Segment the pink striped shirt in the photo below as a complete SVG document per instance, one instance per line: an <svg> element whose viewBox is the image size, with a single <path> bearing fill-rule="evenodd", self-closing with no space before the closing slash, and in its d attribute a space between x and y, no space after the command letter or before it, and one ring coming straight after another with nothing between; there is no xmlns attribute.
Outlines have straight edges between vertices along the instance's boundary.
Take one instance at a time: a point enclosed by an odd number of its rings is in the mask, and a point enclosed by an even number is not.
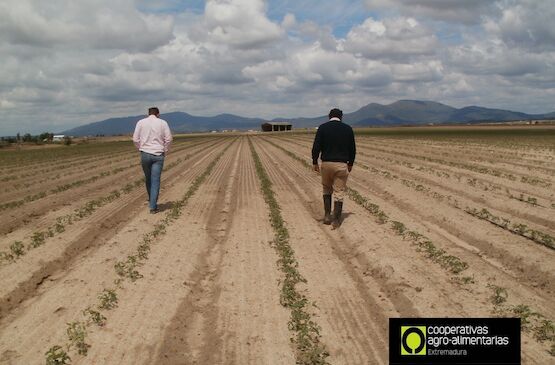
<svg viewBox="0 0 555 365"><path fill-rule="evenodd" d="M163 153L167 153L170 145L173 139L168 124L165 120L158 118L153 115L151 115L139 121L136 126L133 136L133 141L136 147L141 151L155 155L160 155Z"/></svg>

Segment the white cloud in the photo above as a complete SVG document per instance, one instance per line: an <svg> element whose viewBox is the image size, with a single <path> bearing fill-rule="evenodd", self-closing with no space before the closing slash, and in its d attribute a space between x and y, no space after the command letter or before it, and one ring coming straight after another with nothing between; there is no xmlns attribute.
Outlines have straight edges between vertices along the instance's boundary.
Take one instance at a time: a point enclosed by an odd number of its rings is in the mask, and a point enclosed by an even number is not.
<svg viewBox="0 0 555 365"><path fill-rule="evenodd" d="M448 52L449 64L467 73L486 75L498 75L509 77L520 76L530 74L547 74L553 71L554 65L552 61L555 53L530 53L522 49L509 47L504 43L498 40L487 40L483 41L477 40L471 44L467 44L451 48Z"/></svg>
<svg viewBox="0 0 555 365"><path fill-rule="evenodd" d="M150 51L168 43L173 37L173 20L167 16L144 15L135 9L133 0L106 0L84 1L56 0L43 1L39 0L4 0L0 5L0 41L16 44L30 45L39 47L66 46L80 48L115 49L134 51Z"/></svg>
<svg viewBox="0 0 555 365"><path fill-rule="evenodd" d="M488 19L485 25L486 29L503 40L507 45L515 47L521 47L527 49L536 49L541 52L547 50L555 50L555 7L553 3L549 1L535 0L522 0L518 1L510 1L508 5L502 9L502 14L500 19Z"/></svg>
<svg viewBox="0 0 555 365"><path fill-rule="evenodd" d="M434 53L438 46L438 42L436 36L429 30L422 26L419 22L412 18L397 18L380 21L369 18L360 25L353 27L347 36L344 42L343 47L345 51L360 55L364 57L375 59L400 58L405 59L417 55L429 55Z"/></svg>
<svg viewBox="0 0 555 365"><path fill-rule="evenodd" d="M420 16L449 22L473 24L474 23L480 23L482 16L496 11L495 3L499 0L364 0L369 9L376 10L376 9L390 11L394 9L403 14L414 16Z"/></svg>
<svg viewBox="0 0 555 365"><path fill-rule="evenodd" d="M217 43L224 44L242 49L256 48L280 39L285 34L279 25L272 22L265 15L265 4L263 0L207 0L204 19L204 29L207 33L208 40Z"/></svg>
<svg viewBox="0 0 555 365"><path fill-rule="evenodd" d="M332 34L333 30L331 26L326 25L322 26L312 21L306 21L298 25L298 35L303 41L307 43L312 42L316 42L324 49L332 51L335 51L340 45L334 35Z"/></svg>
<svg viewBox="0 0 555 365"><path fill-rule="evenodd" d="M427 82L440 81L443 76L443 66L441 62L434 60L433 61L421 62L414 62L407 64L396 64L392 66L392 72L396 81L403 82Z"/></svg>

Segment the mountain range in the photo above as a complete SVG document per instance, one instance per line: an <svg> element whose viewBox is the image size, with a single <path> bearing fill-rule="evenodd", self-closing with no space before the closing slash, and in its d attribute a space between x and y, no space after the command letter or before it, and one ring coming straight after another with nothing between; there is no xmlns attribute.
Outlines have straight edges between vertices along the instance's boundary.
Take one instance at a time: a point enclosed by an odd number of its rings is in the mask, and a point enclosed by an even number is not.
<svg viewBox="0 0 555 365"><path fill-rule="evenodd" d="M470 106L458 109L447 105L431 101L401 100L388 105L373 103L367 105L354 112L344 114L343 121L355 127L372 126L387 126L439 124L474 123L489 121L505 121L555 119L555 112L544 114L529 114L507 110ZM174 133L195 132L217 130L236 130L260 129L260 125L268 120L260 118L248 118L230 114L222 114L211 117L196 116L183 112L173 112L160 115L162 119L166 120ZM76 136L97 135L112 135L129 134L133 132L136 122L144 117L144 115L112 118L67 130L61 133L68 135ZM327 115L310 118L275 118L271 121L282 121L291 122L294 128L305 128L314 127L327 121Z"/></svg>

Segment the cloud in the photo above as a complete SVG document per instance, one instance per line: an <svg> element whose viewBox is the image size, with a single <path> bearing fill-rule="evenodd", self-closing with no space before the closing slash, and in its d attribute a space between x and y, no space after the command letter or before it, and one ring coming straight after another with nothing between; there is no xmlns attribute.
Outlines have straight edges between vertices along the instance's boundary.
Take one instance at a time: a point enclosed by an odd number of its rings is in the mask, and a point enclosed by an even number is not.
<svg viewBox="0 0 555 365"><path fill-rule="evenodd" d="M132 51L150 51L166 44L173 38L173 22L172 17L142 14L135 9L133 1L129 0L108 0L88 1L52 0L48 1L34 0L5 0L0 5L0 41L18 45L27 45L40 47L67 46L80 48L113 49Z"/></svg>
<svg viewBox="0 0 555 365"><path fill-rule="evenodd" d="M343 43L344 50L352 53L359 54L364 57L375 59L400 58L405 58L416 55L429 55L434 53L438 46L437 38L431 31L423 26L416 20L412 18L396 18L379 21L372 18L368 18L360 25L353 27Z"/></svg>
<svg viewBox="0 0 555 365"><path fill-rule="evenodd" d="M306 21L298 25L298 35L306 42L316 41L323 48L329 50L336 50L338 46L338 41L332 33L333 31L332 27L327 25L321 26L316 23L312 21Z"/></svg>
<svg viewBox="0 0 555 365"><path fill-rule="evenodd" d="M320 88L323 92L327 86L330 90L351 90L357 86L363 88L384 86L391 82L392 77L390 68L381 62L361 59L349 53L323 48L320 43L316 42L309 46L297 49L281 61L270 60L256 65L248 66L243 69L243 74L249 77L273 91L284 90L295 93L311 93L314 88Z"/></svg>
<svg viewBox="0 0 555 365"><path fill-rule="evenodd" d="M448 50L447 55L449 64L461 71L468 73L482 75L499 75L507 77L511 77L520 76L528 74L540 74L550 72L553 68L553 53L542 54L534 53L530 53L521 49L509 47L504 43L498 40L488 40L482 41L476 40L475 42L454 47Z"/></svg>
<svg viewBox="0 0 555 365"><path fill-rule="evenodd" d="M489 32L503 40L506 44L512 47L518 47L526 49L534 49L538 51L551 51L555 50L555 15L555 6L548 1L534 0L522 0L518 1L510 1L508 6L502 9L501 19L491 18L486 21L485 27Z"/></svg>
<svg viewBox="0 0 555 365"><path fill-rule="evenodd" d="M481 22L481 17L496 11L496 0L398 0L364 0L369 9L376 10L385 10L390 11L393 9L403 14L412 16L425 17L437 20L456 23L476 24Z"/></svg>
<svg viewBox="0 0 555 365"><path fill-rule="evenodd" d="M416 62L405 64L398 64L392 65L392 73L394 76L395 81L402 82L429 82L440 81L443 77L444 70L442 62L435 60L424 62Z"/></svg>
<svg viewBox="0 0 555 365"><path fill-rule="evenodd" d="M202 30L207 32L206 39L214 43L223 44L241 49L247 49L259 47L275 41L281 38L284 34L283 29L277 24L269 20L265 15L265 3L261 0L207 0L206 5Z"/></svg>

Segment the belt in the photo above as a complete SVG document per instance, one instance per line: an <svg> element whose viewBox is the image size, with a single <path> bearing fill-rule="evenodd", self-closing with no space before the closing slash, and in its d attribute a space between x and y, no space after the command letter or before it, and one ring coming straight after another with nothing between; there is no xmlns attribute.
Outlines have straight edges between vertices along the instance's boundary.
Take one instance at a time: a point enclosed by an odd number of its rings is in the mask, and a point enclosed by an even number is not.
<svg viewBox="0 0 555 365"><path fill-rule="evenodd" d="M156 157L161 156L165 156L165 153L162 153L159 155L154 154L143 151L139 151L142 153L153 156L158 156Z"/></svg>

